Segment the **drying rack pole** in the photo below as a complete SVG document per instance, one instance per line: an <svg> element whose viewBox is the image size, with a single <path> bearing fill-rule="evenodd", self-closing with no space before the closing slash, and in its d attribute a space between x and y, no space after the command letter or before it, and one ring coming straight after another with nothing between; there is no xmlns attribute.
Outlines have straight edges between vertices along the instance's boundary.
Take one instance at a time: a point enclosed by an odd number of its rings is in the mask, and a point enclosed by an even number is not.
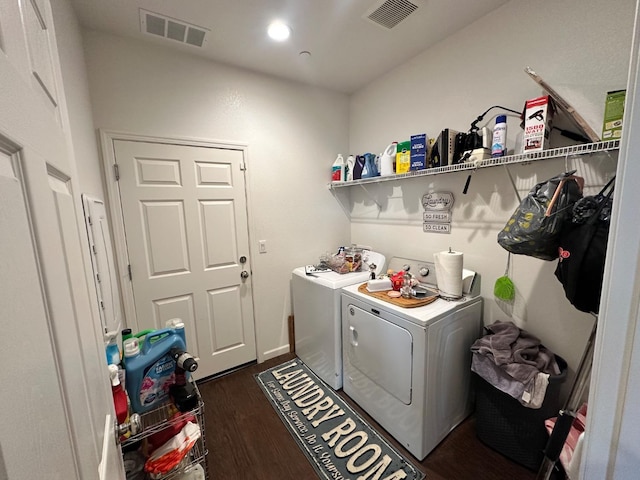
<svg viewBox="0 0 640 480"><path fill-rule="evenodd" d="M571 391L565 403L564 407L560 411L544 451L544 458L537 475L536 480L548 480L554 469L574 421L581 403L585 387L587 386L591 373L595 338L598 316L594 314L595 319L591 333L581 359Z"/></svg>

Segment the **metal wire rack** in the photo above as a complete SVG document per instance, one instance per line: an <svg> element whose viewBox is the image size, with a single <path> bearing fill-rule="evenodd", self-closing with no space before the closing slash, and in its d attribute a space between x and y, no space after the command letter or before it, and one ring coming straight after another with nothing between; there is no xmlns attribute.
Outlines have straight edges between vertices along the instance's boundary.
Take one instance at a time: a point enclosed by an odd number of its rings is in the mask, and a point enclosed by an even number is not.
<svg viewBox="0 0 640 480"><path fill-rule="evenodd" d="M476 162L467 162L413 171L394 175L373 177L346 182L331 182L328 187L332 190L357 185L371 184L408 178L421 177L453 172L473 170L480 168L527 163L540 160L565 157L571 155L582 155L617 150L621 140L609 140L600 142L575 145L522 154L505 156L496 158L490 158Z"/></svg>
<svg viewBox="0 0 640 480"><path fill-rule="evenodd" d="M172 402L166 402L157 408L140 415L141 424L141 428L140 432L122 441L122 447L125 448L133 445L156 433L160 432L174 424L185 420L194 415L200 428L201 435L187 455L180 464L169 472L158 476L150 475L150 480L168 480L173 479L184 473L187 468L197 464L201 464L205 472L205 478L209 479L207 468L207 457L208 451L206 447L205 433L204 403L201 399L200 393L195 382L191 381L197 392L198 402L197 406L192 410L185 412L179 412Z"/></svg>

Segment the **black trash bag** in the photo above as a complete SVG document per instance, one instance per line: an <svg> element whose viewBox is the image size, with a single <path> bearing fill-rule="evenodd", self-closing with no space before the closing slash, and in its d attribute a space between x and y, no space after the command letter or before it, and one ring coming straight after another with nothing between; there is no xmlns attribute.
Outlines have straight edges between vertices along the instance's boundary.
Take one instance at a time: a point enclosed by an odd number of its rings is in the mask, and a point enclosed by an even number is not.
<svg viewBox="0 0 640 480"><path fill-rule="evenodd" d="M522 201L505 226L499 233L497 239L499 244L511 253L526 255L549 261L558 259L559 236L563 226L570 217L574 203L582 197L583 178L574 176L575 170L555 176L548 180L536 184Z"/></svg>
<svg viewBox="0 0 640 480"><path fill-rule="evenodd" d="M554 274L562 284L567 298L577 309L586 312L598 313L599 308L611 214L614 176L597 195L582 198L575 203L572 217L568 225L562 231L559 242L559 260Z"/></svg>

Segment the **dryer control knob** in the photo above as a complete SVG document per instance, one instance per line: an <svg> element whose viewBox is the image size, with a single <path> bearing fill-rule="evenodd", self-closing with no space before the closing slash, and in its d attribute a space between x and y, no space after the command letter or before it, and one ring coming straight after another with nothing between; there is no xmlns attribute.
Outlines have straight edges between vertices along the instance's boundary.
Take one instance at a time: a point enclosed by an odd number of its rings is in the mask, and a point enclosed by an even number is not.
<svg viewBox="0 0 640 480"><path fill-rule="evenodd" d="M426 267L422 267L421 269L420 267L419 274L424 277L429 275L429 269Z"/></svg>

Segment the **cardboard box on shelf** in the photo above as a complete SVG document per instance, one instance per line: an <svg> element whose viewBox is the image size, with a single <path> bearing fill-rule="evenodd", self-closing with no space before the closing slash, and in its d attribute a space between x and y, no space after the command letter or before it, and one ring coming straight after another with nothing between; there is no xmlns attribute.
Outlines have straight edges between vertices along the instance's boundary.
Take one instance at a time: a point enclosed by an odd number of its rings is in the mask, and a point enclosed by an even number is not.
<svg viewBox="0 0 640 480"><path fill-rule="evenodd" d="M608 91L606 99L602 135L602 140L611 140L620 139L622 134L623 119L626 90Z"/></svg>
<svg viewBox="0 0 640 480"><path fill-rule="evenodd" d="M523 152L525 153L544 150L547 145L555 111L555 107L552 100L548 94L543 96L528 100L525 104L523 146Z"/></svg>
<svg viewBox="0 0 640 480"><path fill-rule="evenodd" d="M410 140L411 144L410 163L410 171L420 170L426 168L427 140L426 134L422 133L424 134L412 135Z"/></svg>
<svg viewBox="0 0 640 480"><path fill-rule="evenodd" d="M396 157L396 165L395 169L397 174L410 172L411 156L411 144L410 140L406 141L398 142Z"/></svg>

